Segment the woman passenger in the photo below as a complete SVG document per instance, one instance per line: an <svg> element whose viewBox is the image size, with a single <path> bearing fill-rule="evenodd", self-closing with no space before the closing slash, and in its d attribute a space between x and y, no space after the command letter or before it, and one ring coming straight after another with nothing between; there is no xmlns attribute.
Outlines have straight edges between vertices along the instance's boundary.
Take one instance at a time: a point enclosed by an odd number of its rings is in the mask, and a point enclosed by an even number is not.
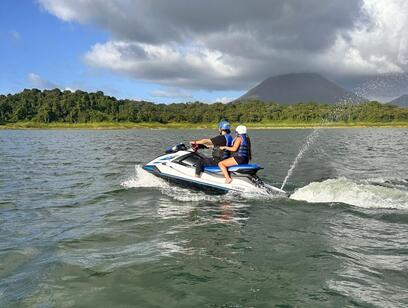
<svg viewBox="0 0 408 308"><path fill-rule="evenodd" d="M225 183L229 184L232 182L232 178L230 176L227 168L231 166L244 164L248 164L248 163L251 158L251 145L249 137L247 135L247 128L243 125L239 125L236 129L237 138L236 136L231 147L225 146L220 147L221 150L226 150L231 152L232 157L221 161L218 165L222 171L226 179Z"/></svg>

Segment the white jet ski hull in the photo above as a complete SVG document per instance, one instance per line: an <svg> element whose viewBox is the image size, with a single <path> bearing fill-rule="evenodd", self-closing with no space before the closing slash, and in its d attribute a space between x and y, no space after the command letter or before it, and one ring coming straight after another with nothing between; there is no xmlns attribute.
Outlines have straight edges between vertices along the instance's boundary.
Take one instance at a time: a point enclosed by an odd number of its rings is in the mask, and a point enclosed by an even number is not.
<svg viewBox="0 0 408 308"><path fill-rule="evenodd" d="M230 192L238 192L242 193L249 192L255 192L260 189L269 189L272 193L287 194L284 191L272 186L266 187L260 179L254 174L249 174L231 171L233 181L229 184L225 184L225 178L217 167L211 167L212 171L204 171L199 178L195 176L195 169L194 165L201 156L194 152L186 150L168 154L158 157L145 165L143 169L159 177L183 186L191 188L195 188L212 193L223 194ZM239 165L231 170L239 169L243 170L238 166L258 166L256 165ZM258 167L254 172L262 168ZM252 172L249 169L245 171Z"/></svg>

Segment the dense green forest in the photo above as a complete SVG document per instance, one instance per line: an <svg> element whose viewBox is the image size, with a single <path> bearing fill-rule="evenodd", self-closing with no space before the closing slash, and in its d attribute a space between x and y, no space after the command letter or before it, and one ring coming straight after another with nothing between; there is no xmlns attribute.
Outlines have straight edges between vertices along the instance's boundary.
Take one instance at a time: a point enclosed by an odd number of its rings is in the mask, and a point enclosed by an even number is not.
<svg viewBox="0 0 408 308"><path fill-rule="evenodd" d="M282 105L275 103L267 103L258 101L236 102L225 104L220 103L208 104L198 102L166 104L157 104L143 101L121 100L105 95L100 91L95 93L63 91L58 89L50 90L27 89L18 94L0 95L0 124L14 123L25 121L44 123L60 122L65 123L116 122L147 122L170 123L180 122L199 123L214 123L222 119L227 119L232 122L250 123L279 121L308 123L313 122L408 122L408 108L402 108L388 104L384 105L377 102L371 102L360 104L340 104L334 105L310 103L300 103L292 105Z"/></svg>

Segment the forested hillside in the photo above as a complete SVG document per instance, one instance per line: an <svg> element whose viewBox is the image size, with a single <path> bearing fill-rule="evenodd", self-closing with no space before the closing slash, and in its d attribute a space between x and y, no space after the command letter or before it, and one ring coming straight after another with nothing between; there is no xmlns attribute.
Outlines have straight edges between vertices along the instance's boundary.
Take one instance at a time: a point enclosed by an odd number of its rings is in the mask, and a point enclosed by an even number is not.
<svg viewBox="0 0 408 308"><path fill-rule="evenodd" d="M225 104L220 103L208 104L198 102L170 104L155 104L150 102L126 100L118 100L114 97L106 96L103 92L89 93L81 91L72 92L68 91L30 89L17 94L0 95L0 124L30 121L45 123L57 122L70 123L83 123L108 121L113 122L148 122L171 123L179 122L200 123L214 123L223 118L233 122L265 122L280 121L301 122L342 121L355 122L359 121L374 122L408 121L408 109L390 105L384 105L377 102L372 102L360 104L350 104L334 105L310 103L300 103L292 105L280 105L276 103L266 103L259 101L244 101Z"/></svg>

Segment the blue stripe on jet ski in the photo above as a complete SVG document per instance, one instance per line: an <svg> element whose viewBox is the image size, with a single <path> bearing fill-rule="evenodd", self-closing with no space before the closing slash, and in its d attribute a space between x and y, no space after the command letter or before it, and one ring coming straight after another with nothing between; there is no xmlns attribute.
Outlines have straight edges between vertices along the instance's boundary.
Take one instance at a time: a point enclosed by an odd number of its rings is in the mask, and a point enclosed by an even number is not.
<svg viewBox="0 0 408 308"><path fill-rule="evenodd" d="M241 165L236 165L229 167L228 166L228 170L232 172L236 171L240 169L249 169L258 170L263 168L260 165L256 164L239 164ZM204 170L209 172L216 173L221 172L221 169L217 166L208 166L204 167Z"/></svg>
<svg viewBox="0 0 408 308"><path fill-rule="evenodd" d="M163 161L170 160L176 157L178 155L172 155L170 156L161 158L158 160Z"/></svg>
<svg viewBox="0 0 408 308"><path fill-rule="evenodd" d="M143 169L147 171L153 171L157 168L154 166L148 165L144 165L146 166L143 166Z"/></svg>

